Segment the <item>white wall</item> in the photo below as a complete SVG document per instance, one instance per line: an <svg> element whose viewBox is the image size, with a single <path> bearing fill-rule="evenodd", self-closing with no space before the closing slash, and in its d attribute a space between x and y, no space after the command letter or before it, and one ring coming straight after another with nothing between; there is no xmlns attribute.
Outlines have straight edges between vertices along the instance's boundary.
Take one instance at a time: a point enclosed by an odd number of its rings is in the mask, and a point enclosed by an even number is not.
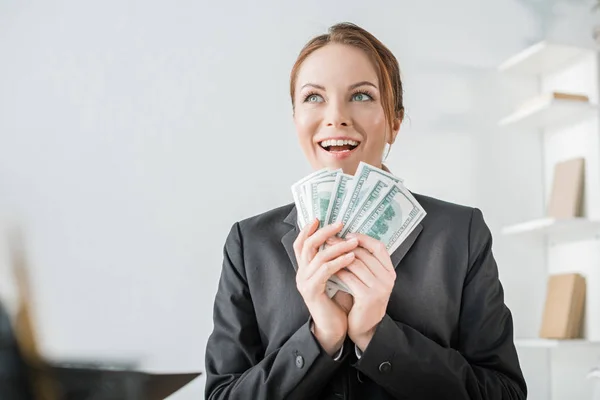
<svg viewBox="0 0 600 400"><path fill-rule="evenodd" d="M378 35L399 57L405 81L408 120L387 164L415 191L481 207L494 232L518 209L525 216L539 206L535 201L505 201L494 195L505 178L520 176L517 163L506 168L506 153L515 161L530 162L529 147L512 148L504 137L494 135L496 121L525 90L497 77L493 69L503 59L541 37L544 26L557 36L587 37L590 25L583 7L563 6L563 15L544 17L555 24L540 24L539 12L520 1L483 2L479 0L371 2L366 10L364 1L323 2L312 0L296 3L263 0L259 2L138 2L106 1L94 4L71 1L0 2L0 212L4 226L16 220L25 230L35 281L38 321L44 350L51 356L139 357L145 369L175 371L204 370L204 344L212 327L211 314L225 236L232 222L290 201L289 185L310 170L296 143L287 89L290 69L303 43L337 21L352 20ZM516 310L535 310L524 297L521 276L508 266L515 251L498 240L498 256L509 304ZM0 278L2 297L9 301L14 296L7 273L6 249L1 247L3 260ZM537 320L516 311L516 332L535 333ZM203 378L176 395L176 399L200 398L204 384ZM579 30L565 27L568 15L576 16ZM546 387L531 374L535 394Z"/></svg>

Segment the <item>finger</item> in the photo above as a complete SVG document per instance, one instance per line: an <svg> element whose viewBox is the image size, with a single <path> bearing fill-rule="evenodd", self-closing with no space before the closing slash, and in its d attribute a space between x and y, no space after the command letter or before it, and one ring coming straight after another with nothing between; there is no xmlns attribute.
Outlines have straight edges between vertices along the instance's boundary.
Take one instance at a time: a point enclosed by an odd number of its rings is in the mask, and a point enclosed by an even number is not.
<svg viewBox="0 0 600 400"><path fill-rule="evenodd" d="M294 242L293 246L297 261L299 261L304 244L307 238L315 232L319 225L317 217L313 221L305 225L301 231L299 232L298 236Z"/></svg>
<svg viewBox="0 0 600 400"><path fill-rule="evenodd" d="M378 279L385 280L389 278L390 272L387 268L383 266L381 262L370 252L359 246L357 248L355 253L357 258L361 260L371 271ZM332 237L326 241L331 245L342 242L345 240L338 237ZM373 239L369 237L365 235L368 239Z"/></svg>
<svg viewBox="0 0 600 400"><path fill-rule="evenodd" d="M376 278L383 281L389 279L390 271L384 267L380 261L368 251L361 247L358 247L355 252L357 260L360 260L370 271Z"/></svg>
<svg viewBox="0 0 600 400"><path fill-rule="evenodd" d="M379 261L386 269L390 271L394 271L394 268L387 250L384 244L380 241L370 237L364 234L356 233L352 233L345 236L348 238L355 237L359 240L359 246L363 247L376 257Z"/></svg>
<svg viewBox="0 0 600 400"><path fill-rule="evenodd" d="M343 241L345 241L345 239L343 239L337 236L333 236L329 238L328 238L323 246L323 249L325 249L330 246L332 246Z"/></svg>
<svg viewBox="0 0 600 400"><path fill-rule="evenodd" d="M349 294L342 291L338 291L333 297L333 299L346 313L347 314L349 313L352 307L353 303L353 297Z"/></svg>
<svg viewBox="0 0 600 400"><path fill-rule="evenodd" d="M361 260L355 259L353 263L350 264L347 268L350 272L354 274L366 287L371 288L376 287L378 283L378 279L373 273Z"/></svg>
<svg viewBox="0 0 600 400"><path fill-rule="evenodd" d="M321 251L315 256L306 269L306 276L309 278L319 269L321 268L323 264L330 261L355 249L358 245L357 239L347 241L343 241L337 244L327 248L325 250Z"/></svg>
<svg viewBox="0 0 600 400"><path fill-rule="evenodd" d="M363 296L369 289L362 281L351 272L345 270L341 270L336 273L337 277L350 289L355 296Z"/></svg>
<svg viewBox="0 0 600 400"><path fill-rule="evenodd" d="M327 244L332 245L333 245L340 242L344 241L346 239L343 239L337 236L333 236L329 238L328 238L326 242Z"/></svg>
<svg viewBox="0 0 600 400"><path fill-rule="evenodd" d="M343 223L339 222L334 224L328 225L318 230L311 235L305 240L301 256L307 262L311 261L317 252L319 248L329 237L334 236L341 231Z"/></svg>
<svg viewBox="0 0 600 400"><path fill-rule="evenodd" d="M323 264L317 270L310 279L318 283L318 284L325 285L332 275L333 275L342 269L348 266L355 258L354 252L349 252Z"/></svg>

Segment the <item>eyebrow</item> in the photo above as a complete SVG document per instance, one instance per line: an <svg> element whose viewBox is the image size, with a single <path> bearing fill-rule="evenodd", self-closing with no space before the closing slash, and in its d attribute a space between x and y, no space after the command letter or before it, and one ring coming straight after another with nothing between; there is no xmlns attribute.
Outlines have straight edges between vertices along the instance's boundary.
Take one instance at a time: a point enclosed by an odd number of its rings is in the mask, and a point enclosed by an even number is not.
<svg viewBox="0 0 600 400"><path fill-rule="evenodd" d="M354 84L350 85L348 89L351 90L361 86L371 86L375 88L376 89L378 89L376 85L368 81L362 81ZM301 90L305 88L306 87L313 87L317 89L324 90L325 90L325 87L321 85L311 83L307 83L301 87Z"/></svg>
<svg viewBox="0 0 600 400"><path fill-rule="evenodd" d="M362 81L349 86L349 90L351 90L361 86L371 86L376 89L377 89L377 86L374 84L368 81Z"/></svg>

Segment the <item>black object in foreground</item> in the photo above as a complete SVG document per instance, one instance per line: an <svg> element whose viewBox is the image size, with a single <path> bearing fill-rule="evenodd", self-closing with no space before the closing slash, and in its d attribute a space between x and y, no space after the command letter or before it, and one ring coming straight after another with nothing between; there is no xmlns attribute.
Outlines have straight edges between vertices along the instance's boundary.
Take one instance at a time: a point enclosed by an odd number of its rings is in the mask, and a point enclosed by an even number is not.
<svg viewBox="0 0 600 400"><path fill-rule="evenodd" d="M28 377L28 371L19 350L16 339L13 332L8 314L0 302L0 399L13 400L31 400L31 395Z"/></svg>
<svg viewBox="0 0 600 400"><path fill-rule="evenodd" d="M19 236L14 235L10 244L13 266L19 297L18 308L12 324L7 313L0 307L0 400L162 400L177 391L200 375L200 373L164 374L149 373L136 370L135 364L116 362L112 361L99 363L94 360L90 363L53 360L49 360L40 349L37 332L33 319L31 293L24 251Z"/></svg>
<svg viewBox="0 0 600 400"><path fill-rule="evenodd" d="M32 368L35 378L35 386L36 400L162 400L179 390L200 375L200 373L159 374L130 370L116 370L108 368L71 365L62 365L58 364Z"/></svg>
<svg viewBox="0 0 600 400"><path fill-rule="evenodd" d="M55 363L37 360L32 364L28 364L22 356L8 316L0 302L0 400L162 400L179 390L200 375L200 373L158 374L133 370L131 367L118 364L70 362Z"/></svg>

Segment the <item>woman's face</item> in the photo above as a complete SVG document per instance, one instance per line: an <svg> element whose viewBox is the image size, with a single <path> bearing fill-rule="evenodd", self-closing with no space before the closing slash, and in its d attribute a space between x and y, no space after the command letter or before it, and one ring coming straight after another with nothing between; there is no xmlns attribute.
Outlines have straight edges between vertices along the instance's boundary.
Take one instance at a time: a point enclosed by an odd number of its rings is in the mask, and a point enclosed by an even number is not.
<svg viewBox="0 0 600 400"><path fill-rule="evenodd" d="M335 169L342 168L345 173L354 175L360 160L380 168L385 142L392 144L400 126L400 120L394 121L393 132L389 132L382 105L377 74L373 64L363 50L352 46L339 44L329 44L315 51L304 60L298 72L295 90L295 101L294 120L300 143L306 157L314 169L329 168Z"/></svg>

